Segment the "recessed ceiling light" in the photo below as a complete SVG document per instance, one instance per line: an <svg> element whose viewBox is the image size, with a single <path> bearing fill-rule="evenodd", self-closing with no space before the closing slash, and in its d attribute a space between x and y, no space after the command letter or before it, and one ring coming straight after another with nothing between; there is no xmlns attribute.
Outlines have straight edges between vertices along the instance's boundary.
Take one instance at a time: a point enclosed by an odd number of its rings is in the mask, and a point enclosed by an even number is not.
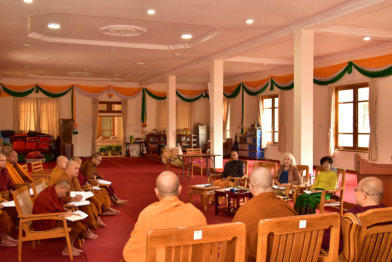
<svg viewBox="0 0 392 262"><path fill-rule="evenodd" d="M118 74L114 74L115 77L121 76Z"/></svg>
<svg viewBox="0 0 392 262"><path fill-rule="evenodd" d="M29 69L31 67L27 65L23 66L27 69Z"/></svg>
<svg viewBox="0 0 392 262"><path fill-rule="evenodd" d="M370 41L371 39L371 37L369 36L364 36L363 39L365 41Z"/></svg>
<svg viewBox="0 0 392 262"><path fill-rule="evenodd" d="M30 3L29 4L33 3L33 0L22 0L26 3Z"/></svg>
<svg viewBox="0 0 392 262"><path fill-rule="evenodd" d="M148 15L155 15L156 11L155 9L148 9L147 12Z"/></svg>
<svg viewBox="0 0 392 262"><path fill-rule="evenodd" d="M118 50L114 49L110 49L109 51L112 52L116 52Z"/></svg>
<svg viewBox="0 0 392 262"><path fill-rule="evenodd" d="M176 53L173 55L177 56L181 56L181 54L180 53Z"/></svg>
<svg viewBox="0 0 392 262"><path fill-rule="evenodd" d="M246 24L253 24L254 23L254 19L250 19L252 18L246 20Z"/></svg>
<svg viewBox="0 0 392 262"><path fill-rule="evenodd" d="M46 26L48 26L48 28L53 29L60 29L61 27L61 25L57 23L50 23Z"/></svg>
<svg viewBox="0 0 392 262"><path fill-rule="evenodd" d="M26 47L30 47L30 44L25 44L22 46Z"/></svg>
<svg viewBox="0 0 392 262"><path fill-rule="evenodd" d="M49 60L51 58L47 57L41 57L40 60Z"/></svg>
<svg viewBox="0 0 392 262"><path fill-rule="evenodd" d="M139 65L144 65L144 63L142 62L139 62L135 64Z"/></svg>
<svg viewBox="0 0 392 262"><path fill-rule="evenodd" d="M186 33L185 33L181 35L181 38L187 40L192 38L193 37L192 34Z"/></svg>

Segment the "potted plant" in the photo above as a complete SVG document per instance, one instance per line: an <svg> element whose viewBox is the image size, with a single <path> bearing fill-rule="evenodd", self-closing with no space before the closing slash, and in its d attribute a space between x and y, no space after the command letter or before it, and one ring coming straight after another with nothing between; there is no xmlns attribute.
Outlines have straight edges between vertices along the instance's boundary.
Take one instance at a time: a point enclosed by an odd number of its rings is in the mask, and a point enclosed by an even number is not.
<svg viewBox="0 0 392 262"><path fill-rule="evenodd" d="M122 146L120 145L115 145L115 150L117 154L117 155L121 155L122 151Z"/></svg>
<svg viewBox="0 0 392 262"><path fill-rule="evenodd" d="M100 154L105 156L107 154L107 150L106 146L103 146L99 148L99 150Z"/></svg>
<svg viewBox="0 0 392 262"><path fill-rule="evenodd" d="M108 145L107 147L107 151L109 156L112 156L115 150L114 149L114 145Z"/></svg>

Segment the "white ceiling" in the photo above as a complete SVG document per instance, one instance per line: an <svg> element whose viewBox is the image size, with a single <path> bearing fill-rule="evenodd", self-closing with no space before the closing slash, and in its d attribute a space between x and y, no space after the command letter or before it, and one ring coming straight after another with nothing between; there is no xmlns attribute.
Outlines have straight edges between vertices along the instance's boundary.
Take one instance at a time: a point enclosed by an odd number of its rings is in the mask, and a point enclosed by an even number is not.
<svg viewBox="0 0 392 262"><path fill-rule="evenodd" d="M209 62L211 58L233 59L225 62L225 82L233 81L247 75L265 75L292 67L293 53L293 39L291 30L306 27L315 30L315 62L330 58L347 57L353 52L370 56L374 50L388 52L392 50L392 0L300 0L296 1L286 0L273 1L269 0L207 0L141 0L137 1L121 0L112 1L102 0L68 0L64 1L36 0L31 4L27 4L20 0L0 0L0 77L64 79L97 80L123 82L164 82L167 72L175 72L179 83L205 84L209 81ZM130 31L140 35L127 37L103 34L104 28L111 25L124 25L133 26ZM61 30L51 30L46 27L51 21L61 24ZM180 37L182 33L193 33L192 40L184 40ZM157 9L155 16L150 16L145 12L149 8ZM372 35L373 39L367 43L362 40L362 35ZM253 18L255 22L251 25L244 24L247 18ZM117 32L125 31L121 27Z"/></svg>

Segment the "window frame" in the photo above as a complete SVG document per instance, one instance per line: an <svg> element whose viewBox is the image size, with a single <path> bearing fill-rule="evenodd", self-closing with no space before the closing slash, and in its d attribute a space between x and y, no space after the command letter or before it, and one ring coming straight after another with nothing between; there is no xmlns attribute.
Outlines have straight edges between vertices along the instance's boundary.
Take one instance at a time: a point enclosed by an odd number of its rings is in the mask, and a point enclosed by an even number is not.
<svg viewBox="0 0 392 262"><path fill-rule="evenodd" d="M369 99L367 100L358 101L358 89L368 87L370 91L370 87L368 82L363 82L359 83L339 86L335 88L335 127L334 129L335 149L345 151L343 150L349 151L353 151L368 152L369 148L367 147L358 147L358 135L362 135L362 134L370 136L370 132L368 133L358 133L358 104L361 102L366 102L370 103L370 92L369 93ZM353 133L339 133L338 124L339 122L339 100L338 93L342 90L353 90L353 102L344 102L340 103L341 104L348 104L353 103ZM346 134L353 135L353 146L351 147L343 146L339 146L339 140L338 138L339 134Z"/></svg>
<svg viewBox="0 0 392 262"><path fill-rule="evenodd" d="M261 96L261 100L262 112L264 112L264 99L268 99L272 98L272 107L270 108L265 108L268 109L272 109L272 124L272 143L269 144L276 145L279 143L279 128L278 126L278 130L275 130L275 110L278 109L278 117L279 115L279 104L276 108L275 103L275 98L277 98L280 100L278 94L270 94L272 95L267 95ZM276 132L278 137L278 142L274 142L275 140L275 136ZM261 139L263 139L263 136L261 136ZM263 122L262 124L262 129L263 127ZM279 123L277 124L279 125ZM280 104L280 101L279 102Z"/></svg>
<svg viewBox="0 0 392 262"><path fill-rule="evenodd" d="M107 109L105 110L98 110L98 113L122 113L122 102L120 101L99 101L99 104L105 104L107 105ZM115 110L113 109L113 105L117 105L120 104L121 106L121 110Z"/></svg>

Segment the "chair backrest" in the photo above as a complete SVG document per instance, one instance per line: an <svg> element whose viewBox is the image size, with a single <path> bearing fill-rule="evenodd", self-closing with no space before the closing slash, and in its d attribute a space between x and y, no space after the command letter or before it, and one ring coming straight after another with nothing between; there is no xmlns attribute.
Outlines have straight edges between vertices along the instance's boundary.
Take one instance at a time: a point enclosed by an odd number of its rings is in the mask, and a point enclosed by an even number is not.
<svg viewBox="0 0 392 262"><path fill-rule="evenodd" d="M28 168L27 163L25 164L19 164L20 168L23 170L28 173Z"/></svg>
<svg viewBox="0 0 392 262"><path fill-rule="evenodd" d="M34 173L38 172L42 172L44 171L42 161L40 160L36 161L35 161L31 163L32 172Z"/></svg>
<svg viewBox="0 0 392 262"><path fill-rule="evenodd" d="M255 161L254 165L254 169L259 168L257 167L262 167L266 168L270 170L272 175L275 175L277 171L277 163L275 162L256 161Z"/></svg>
<svg viewBox="0 0 392 262"><path fill-rule="evenodd" d="M392 261L392 207L384 208L371 209L362 213L355 215L351 213L347 213L343 216L342 221L343 248L341 256L344 261L356 262L375 261Z"/></svg>
<svg viewBox="0 0 392 262"><path fill-rule="evenodd" d="M330 248L327 256L324 261L337 261L338 255L339 230L340 222L340 216L335 213L324 214L297 216L260 220L258 229L257 262L272 261L318 261L320 254L321 246L323 238L324 230L329 228L331 229Z"/></svg>
<svg viewBox="0 0 392 262"><path fill-rule="evenodd" d="M345 184L345 180L346 170L341 168L337 168L336 171L338 178L338 182L337 189L342 188L344 188ZM317 168L316 166L316 178L318 174L324 170L322 167L318 166Z"/></svg>
<svg viewBox="0 0 392 262"><path fill-rule="evenodd" d="M227 248L228 244L234 244L233 249L227 251L234 251L233 261L238 262L244 262L245 254L245 249L246 229L244 223L225 223L206 226L169 229L161 230L155 230L148 233L147 240L147 262L163 262L180 261L185 262L198 261L209 262L207 261L221 262L225 261Z"/></svg>
<svg viewBox="0 0 392 262"><path fill-rule="evenodd" d="M202 153L202 149L200 148L189 148L186 150L187 154L200 154Z"/></svg>
<svg viewBox="0 0 392 262"><path fill-rule="evenodd" d="M18 189L12 192L15 204L15 206L19 216L26 215L31 215L33 210L33 202L31 196L30 198L29 189L27 186L23 186ZM27 223L29 224L23 223L24 227L23 229L28 232L30 230L31 222Z"/></svg>
<svg viewBox="0 0 392 262"><path fill-rule="evenodd" d="M248 177L249 168L249 164L248 160L242 160L245 166L244 175Z"/></svg>
<svg viewBox="0 0 392 262"><path fill-rule="evenodd" d="M304 183L307 183L308 184L310 179L309 174L309 166L305 165L298 165L296 166L300 175L302 179L303 184Z"/></svg>
<svg viewBox="0 0 392 262"><path fill-rule="evenodd" d="M31 189L32 188L34 195L34 199L36 199L38 197L39 193L43 191L47 186L46 179L42 178L40 179L39 179L30 184Z"/></svg>

